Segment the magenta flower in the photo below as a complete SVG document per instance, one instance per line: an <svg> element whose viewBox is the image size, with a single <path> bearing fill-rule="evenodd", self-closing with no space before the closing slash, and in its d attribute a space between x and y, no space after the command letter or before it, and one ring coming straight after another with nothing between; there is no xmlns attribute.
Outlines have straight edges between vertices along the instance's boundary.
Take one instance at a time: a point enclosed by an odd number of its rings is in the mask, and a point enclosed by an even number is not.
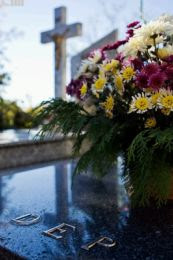
<svg viewBox="0 0 173 260"><path fill-rule="evenodd" d="M141 59L140 58L136 58L132 60L131 61L132 65L133 64L135 70L141 70L144 65Z"/></svg>
<svg viewBox="0 0 173 260"><path fill-rule="evenodd" d="M127 43L128 39L124 40L118 41L112 44L109 44L103 47L102 50L102 51L115 50L122 45L125 45L123 44Z"/></svg>
<svg viewBox="0 0 173 260"><path fill-rule="evenodd" d="M71 80L71 81L67 87L66 88L66 93L71 96L75 96L76 95L79 99L80 89L82 85L83 84L81 80Z"/></svg>
<svg viewBox="0 0 173 260"><path fill-rule="evenodd" d="M115 59L122 63L123 63L124 58L125 58L122 52L120 52L116 54Z"/></svg>
<svg viewBox="0 0 173 260"><path fill-rule="evenodd" d="M148 85L148 77L144 72L143 74L142 72L138 74L136 78L136 85L140 88L146 88Z"/></svg>
<svg viewBox="0 0 173 260"><path fill-rule="evenodd" d="M173 66L169 66L171 67L167 67L165 71L165 73L167 77L168 80L173 80Z"/></svg>
<svg viewBox="0 0 173 260"><path fill-rule="evenodd" d="M154 89L158 89L163 86L164 82L166 78L164 73L160 72L158 72L156 73L151 75L149 79L149 83L148 81L150 87Z"/></svg>
<svg viewBox="0 0 173 260"><path fill-rule="evenodd" d="M169 63L173 63L173 55L169 55L171 56L164 58L164 62L165 61Z"/></svg>
<svg viewBox="0 0 173 260"><path fill-rule="evenodd" d="M127 25L127 28L133 28L137 26L137 24L138 26L140 22L139 21L135 21Z"/></svg>
<svg viewBox="0 0 173 260"><path fill-rule="evenodd" d="M129 37L133 37L134 33L134 30L132 29L131 29L127 30L126 34L127 33Z"/></svg>
<svg viewBox="0 0 173 260"><path fill-rule="evenodd" d="M159 65L155 63L151 63L147 65L146 65L143 70L143 71L147 76L151 76L152 74L156 74L159 70Z"/></svg>

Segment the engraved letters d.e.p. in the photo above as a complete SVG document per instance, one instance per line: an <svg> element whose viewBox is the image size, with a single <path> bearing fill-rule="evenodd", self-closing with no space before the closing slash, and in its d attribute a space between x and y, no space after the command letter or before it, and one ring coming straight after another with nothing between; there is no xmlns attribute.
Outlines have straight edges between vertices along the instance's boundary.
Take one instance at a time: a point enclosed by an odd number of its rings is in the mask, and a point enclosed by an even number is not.
<svg viewBox="0 0 173 260"><path fill-rule="evenodd" d="M101 237L101 238L93 242L91 242L87 244L82 246L81 248L86 250L88 251L95 246L98 245L109 248L114 247L116 244L117 243L110 238L108 237Z"/></svg>
<svg viewBox="0 0 173 260"><path fill-rule="evenodd" d="M41 217L39 215L33 214L26 214L11 220L12 222L12 223L23 226L26 226L38 223L40 221Z"/></svg>
<svg viewBox="0 0 173 260"><path fill-rule="evenodd" d="M58 232L61 234L67 231L68 230L64 229L64 227L68 227L72 229L74 232L76 228L74 226L64 223L61 224L48 230L43 232L43 235L45 235L57 240L62 238L62 235L56 235L53 233Z"/></svg>

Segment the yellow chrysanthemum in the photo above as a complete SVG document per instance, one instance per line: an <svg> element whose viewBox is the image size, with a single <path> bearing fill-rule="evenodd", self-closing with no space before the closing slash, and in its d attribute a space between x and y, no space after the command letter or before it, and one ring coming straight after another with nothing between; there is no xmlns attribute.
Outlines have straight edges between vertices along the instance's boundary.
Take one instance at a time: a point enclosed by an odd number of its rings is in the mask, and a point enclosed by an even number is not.
<svg viewBox="0 0 173 260"><path fill-rule="evenodd" d="M131 80L133 77L135 73L133 68L129 66L130 67L126 67L124 70L122 75L125 80Z"/></svg>
<svg viewBox="0 0 173 260"><path fill-rule="evenodd" d="M113 116L112 110L113 110L115 104L113 96L112 97L111 95L107 97L105 102L99 104L104 108L104 109L106 113L106 115L110 118L114 117Z"/></svg>
<svg viewBox="0 0 173 260"><path fill-rule="evenodd" d="M111 95L107 97L105 102L101 103L101 106L107 111L112 111L114 107L114 103L115 104L113 96L112 97Z"/></svg>
<svg viewBox="0 0 173 260"><path fill-rule="evenodd" d="M119 63L119 61L117 60L111 60L111 62L107 63L102 66L103 70L107 72L110 71L114 71L114 73Z"/></svg>
<svg viewBox="0 0 173 260"><path fill-rule="evenodd" d="M173 95L166 95L168 96L164 96L160 99L160 103L163 108L170 109L172 112L173 108Z"/></svg>
<svg viewBox="0 0 173 260"><path fill-rule="evenodd" d="M132 101L130 105L129 113L137 111L135 112L139 113L144 113L153 107L152 106L149 96L148 98L144 93L136 95L132 99Z"/></svg>
<svg viewBox="0 0 173 260"><path fill-rule="evenodd" d="M159 97L160 97L160 93L158 92L154 94L151 96L151 101L154 106L157 105Z"/></svg>
<svg viewBox="0 0 173 260"><path fill-rule="evenodd" d="M145 123L145 128L151 128L155 127L157 123L155 118L153 117L149 118L148 118Z"/></svg>
<svg viewBox="0 0 173 260"><path fill-rule="evenodd" d="M171 112L171 110L166 108L162 108L164 109L161 109L162 114L167 115L165 116L169 116Z"/></svg>
<svg viewBox="0 0 173 260"><path fill-rule="evenodd" d="M149 106L149 103L147 98L143 97L139 98L135 101L135 107L139 110L144 111L142 110L147 110Z"/></svg>
<svg viewBox="0 0 173 260"><path fill-rule="evenodd" d="M121 75L117 75L119 76L116 76L115 81L115 85L119 93L122 93L123 91L123 80Z"/></svg>
<svg viewBox="0 0 173 260"><path fill-rule="evenodd" d="M106 83L106 78L98 78L95 82L94 86L95 86L96 91L102 91Z"/></svg>
<svg viewBox="0 0 173 260"><path fill-rule="evenodd" d="M87 93L87 89L88 89L86 84L83 84L80 90L82 96L83 96Z"/></svg>
<svg viewBox="0 0 173 260"><path fill-rule="evenodd" d="M102 103L102 106L106 109L104 110L112 111L114 106L114 99L110 94L110 96L106 98L106 101Z"/></svg>
<svg viewBox="0 0 173 260"><path fill-rule="evenodd" d="M99 74L99 78L105 78L105 72L102 67L101 69L100 67Z"/></svg>

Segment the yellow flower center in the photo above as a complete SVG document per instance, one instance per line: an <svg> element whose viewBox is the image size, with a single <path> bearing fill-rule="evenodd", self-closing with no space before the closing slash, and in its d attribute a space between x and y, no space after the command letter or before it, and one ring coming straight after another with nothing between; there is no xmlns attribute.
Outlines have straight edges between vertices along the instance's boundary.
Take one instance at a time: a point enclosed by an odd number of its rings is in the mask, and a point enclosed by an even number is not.
<svg viewBox="0 0 173 260"><path fill-rule="evenodd" d="M133 68L129 66L130 67L126 67L123 72L123 78L126 80L131 80L135 73Z"/></svg>
<svg viewBox="0 0 173 260"><path fill-rule="evenodd" d="M144 97L142 97L138 98L135 102L135 107L139 110L143 111L149 108L149 103L148 99Z"/></svg>
<svg viewBox="0 0 173 260"><path fill-rule="evenodd" d="M157 123L155 118L153 117L149 118L148 118L145 123L145 128L151 128L155 127Z"/></svg>
<svg viewBox="0 0 173 260"><path fill-rule="evenodd" d="M173 95L169 95L167 96L162 98L161 100L161 104L162 104L164 108L169 109L173 109Z"/></svg>
<svg viewBox="0 0 173 260"><path fill-rule="evenodd" d="M87 85L85 84L83 84L80 90L82 96L84 96L87 92Z"/></svg>
<svg viewBox="0 0 173 260"><path fill-rule="evenodd" d="M114 99L111 95L105 99L107 100L101 104L104 108L106 111L112 111L114 107L115 102L114 104Z"/></svg>
<svg viewBox="0 0 173 260"><path fill-rule="evenodd" d="M103 89L106 83L106 79L104 78L100 78L96 80L95 85L95 89L98 90L98 91Z"/></svg>
<svg viewBox="0 0 173 260"><path fill-rule="evenodd" d="M169 56L169 53L167 49L165 48L161 48L163 49L159 49L158 52L158 57L161 59L165 58Z"/></svg>

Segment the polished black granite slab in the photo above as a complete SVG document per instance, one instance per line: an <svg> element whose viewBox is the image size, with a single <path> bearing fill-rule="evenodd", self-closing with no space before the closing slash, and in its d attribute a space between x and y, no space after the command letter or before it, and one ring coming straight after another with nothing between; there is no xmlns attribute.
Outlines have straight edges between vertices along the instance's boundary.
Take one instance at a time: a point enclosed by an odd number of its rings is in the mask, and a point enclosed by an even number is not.
<svg viewBox="0 0 173 260"><path fill-rule="evenodd" d="M74 163L70 161L64 161L54 164L34 169L25 169L14 172L2 172L0 176L0 260L3 255L2 247L7 249L25 259L30 259L51 260L55 259L62 260L84 260L121 259L119 260L138 259L154 260L161 259L173 259L173 208L171 204L159 210L153 209L142 209L130 210L129 201L127 195L118 175L120 175L120 168L118 167L108 176L102 180L98 180L90 175L85 175L77 176L72 186L72 175ZM65 222L76 227L74 232L69 230L63 234L63 239L55 240L49 237L44 236L42 232L60 224ZM28 213L33 213L41 215L40 222L31 226L17 226L11 223L11 219ZM80 247L102 236L106 236L113 239L117 242L116 246L111 248L106 248L98 245L88 251ZM13 259L12 256L7 257L3 259Z"/></svg>

